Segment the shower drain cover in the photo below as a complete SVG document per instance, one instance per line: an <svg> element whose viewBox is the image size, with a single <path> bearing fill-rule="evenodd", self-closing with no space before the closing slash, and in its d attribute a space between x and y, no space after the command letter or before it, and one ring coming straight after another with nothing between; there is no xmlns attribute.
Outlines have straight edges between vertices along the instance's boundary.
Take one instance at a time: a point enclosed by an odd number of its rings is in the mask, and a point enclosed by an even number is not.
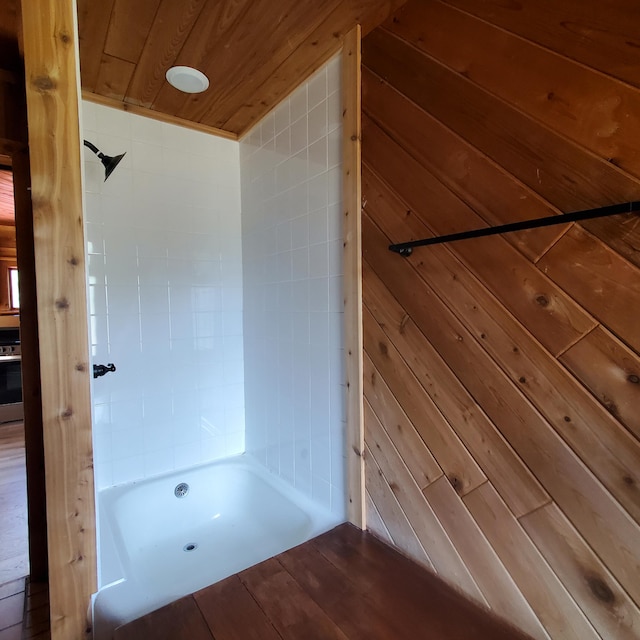
<svg viewBox="0 0 640 640"><path fill-rule="evenodd" d="M182 498L186 496L188 494L189 490L189 485L186 483L180 483L175 487L174 491L174 495L178 498Z"/></svg>
<svg viewBox="0 0 640 640"><path fill-rule="evenodd" d="M198 548L198 544L196 543L191 542L184 545L183 550L183 551L188 552L194 551Z"/></svg>

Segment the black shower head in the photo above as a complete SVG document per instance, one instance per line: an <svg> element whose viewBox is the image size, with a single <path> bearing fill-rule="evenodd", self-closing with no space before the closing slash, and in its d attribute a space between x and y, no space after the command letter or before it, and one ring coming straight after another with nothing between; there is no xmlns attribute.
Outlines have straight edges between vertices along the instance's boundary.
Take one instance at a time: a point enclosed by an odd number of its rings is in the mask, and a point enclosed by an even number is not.
<svg viewBox="0 0 640 640"><path fill-rule="evenodd" d="M84 139L84 145L91 149L98 157L101 161L105 169L105 182L111 174L122 159L126 153L126 152L120 155L114 157L108 156L99 151L97 147L91 143Z"/></svg>

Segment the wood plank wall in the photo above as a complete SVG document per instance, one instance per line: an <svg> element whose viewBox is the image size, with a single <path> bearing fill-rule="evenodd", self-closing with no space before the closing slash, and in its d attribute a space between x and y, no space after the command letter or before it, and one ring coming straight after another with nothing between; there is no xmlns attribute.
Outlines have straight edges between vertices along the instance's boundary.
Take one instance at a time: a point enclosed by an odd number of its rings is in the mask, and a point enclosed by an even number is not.
<svg viewBox="0 0 640 640"><path fill-rule="evenodd" d="M479 227L640 199L640 17L635 0L616 0L605 5L594 0L412 0L363 40L363 255L365 432L368 526L453 585L538 639L638 638L640 610L640 219L637 214L419 249L408 259L387 251L388 244Z"/></svg>

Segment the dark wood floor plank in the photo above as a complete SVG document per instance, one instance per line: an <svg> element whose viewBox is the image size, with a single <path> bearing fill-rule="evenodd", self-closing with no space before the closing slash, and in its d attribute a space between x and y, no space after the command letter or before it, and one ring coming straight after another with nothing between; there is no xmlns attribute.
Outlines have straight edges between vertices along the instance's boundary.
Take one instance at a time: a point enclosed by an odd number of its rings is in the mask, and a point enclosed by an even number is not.
<svg viewBox="0 0 640 640"><path fill-rule="evenodd" d="M20 579L16 580L0 585L0 599L2 599L16 594L25 591L25 578Z"/></svg>
<svg viewBox="0 0 640 640"><path fill-rule="evenodd" d="M269 618L284 640L348 640L348 638L301 587L276 559L271 559L238 574L243 583Z"/></svg>
<svg viewBox="0 0 640 640"><path fill-rule="evenodd" d="M238 576L234 575L194 594L194 598L209 628L216 640L280 640L280 636L262 610L241 581Z"/></svg>
<svg viewBox="0 0 640 640"><path fill-rule="evenodd" d="M20 624L19 624L0 630L0 640L21 640L22 628Z"/></svg>
<svg viewBox="0 0 640 640"><path fill-rule="evenodd" d="M116 629L113 640L144 640L153 638L153 640L214 640L214 639L192 596L187 596L141 618Z"/></svg>
<svg viewBox="0 0 640 640"><path fill-rule="evenodd" d="M408 633L425 640L438 640L463 638L467 640L526 640L528 637L464 598L438 578L376 539L350 525L345 525L312 541L318 550L343 573L343 579L354 579L358 589L382 609L392 610L397 619L401 619Z"/></svg>
<svg viewBox="0 0 640 640"><path fill-rule="evenodd" d="M342 573L311 545L307 544L295 548L277 557L281 563L300 585L346 634L350 640L414 640L416 636L407 631L403 621L394 616L394 612L378 608L367 598L361 595L353 583L345 579Z"/></svg>
<svg viewBox="0 0 640 640"><path fill-rule="evenodd" d="M24 594L20 592L0 600L0 630L3 630L21 622L22 620L24 605Z"/></svg>
<svg viewBox="0 0 640 640"><path fill-rule="evenodd" d="M117 630L114 640L280 640L527 640L525 636L471 603L432 574L366 533L345 524L317 538L126 625Z"/></svg>

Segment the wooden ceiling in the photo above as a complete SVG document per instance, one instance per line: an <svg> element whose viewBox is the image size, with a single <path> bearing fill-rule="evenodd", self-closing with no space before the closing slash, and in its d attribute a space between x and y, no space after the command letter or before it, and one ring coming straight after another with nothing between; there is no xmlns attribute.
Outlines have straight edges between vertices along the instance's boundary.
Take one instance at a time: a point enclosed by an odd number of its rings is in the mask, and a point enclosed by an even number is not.
<svg viewBox="0 0 640 640"><path fill-rule="evenodd" d="M344 35L357 23L363 24L363 35L382 22L390 13L403 4L404 0L138 0L78 0L81 77L83 90L103 97L240 135L246 131L338 49ZM182 93L170 86L165 79L166 70L173 65L193 66L206 74L210 81L210 88L202 94L190 95Z"/></svg>
<svg viewBox="0 0 640 640"><path fill-rule="evenodd" d="M13 224L15 220L13 183L12 170L0 169L0 225Z"/></svg>

